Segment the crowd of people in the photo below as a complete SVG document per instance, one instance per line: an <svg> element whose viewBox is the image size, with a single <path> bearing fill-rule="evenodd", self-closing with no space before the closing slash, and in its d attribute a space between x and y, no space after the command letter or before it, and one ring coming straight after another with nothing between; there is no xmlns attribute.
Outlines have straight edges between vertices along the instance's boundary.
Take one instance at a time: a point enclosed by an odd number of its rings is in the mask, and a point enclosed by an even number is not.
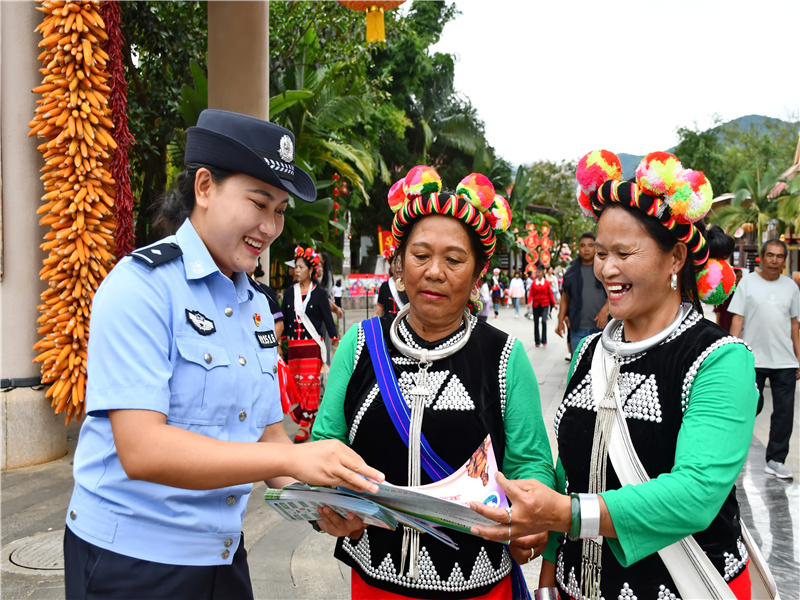
<svg viewBox="0 0 800 600"><path fill-rule="evenodd" d="M451 534L455 548L411 528L383 529L323 508L313 527L337 538L335 556L351 568L352 598L530 598L519 565L543 557L539 586L566 598L751 598L756 561L736 501L736 481L747 455L767 378L774 403L764 471L784 480L794 477L785 464L791 435L796 381L800 378L800 291L784 272L788 247L778 239L762 245L760 270L738 279L728 262L734 243L720 228L703 225L713 197L705 177L664 152L650 153L626 182L618 158L608 151L591 151L578 163L579 202L597 225L578 239L578 255L562 274L541 263L505 276L492 262L499 232L510 227L510 208L484 175L473 173L449 189L432 167L415 166L388 191L395 248L387 257L391 277L380 287L374 315L339 334L343 290L325 253L301 242L291 260L293 283L278 298L272 290L249 276L264 276L258 258L281 233L290 197L312 203L317 195L313 180L295 163L293 133L266 121L221 110L205 110L187 134L185 168L160 206L159 224L169 236L120 260L94 298L88 367L87 412L74 460L75 489L67 511L64 547L67 598L253 598L241 523L253 481L280 487L296 481L373 492L382 481L408 487L436 482L455 472L490 435L508 508L472 503L471 509L495 523ZM535 347L546 347L549 313L557 311L556 333L568 343L569 377L554 423L557 455L553 459L532 362L519 339L490 325L508 298L517 319L524 304L533 320ZM283 428L285 411L300 425L293 442ZM703 317L702 303L717 305L719 325ZM285 357L291 385L279 386L279 366Z"/></svg>

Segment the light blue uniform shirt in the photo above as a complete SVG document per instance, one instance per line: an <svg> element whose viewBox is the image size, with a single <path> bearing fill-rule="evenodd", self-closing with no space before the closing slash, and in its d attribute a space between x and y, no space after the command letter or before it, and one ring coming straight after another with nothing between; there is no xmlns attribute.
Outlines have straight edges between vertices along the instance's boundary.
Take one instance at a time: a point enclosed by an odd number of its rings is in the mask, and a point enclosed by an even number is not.
<svg viewBox="0 0 800 600"><path fill-rule="evenodd" d="M118 456L107 411L115 409L144 409L165 413L168 424L217 439L240 442L257 442L267 425L280 422L283 418L276 372L277 351L268 334L275 328L266 297L254 288L244 273L235 273L232 280L221 273L188 219L176 234L158 243L177 242L184 255L154 267L132 257L123 258L101 285L93 301L88 352L87 418L82 427L74 462L75 487L65 522L77 536L96 546L131 557L167 564L192 565L230 564L238 545L251 484L204 491L188 490L127 478ZM196 327L191 324L187 311L193 311Z"/></svg>

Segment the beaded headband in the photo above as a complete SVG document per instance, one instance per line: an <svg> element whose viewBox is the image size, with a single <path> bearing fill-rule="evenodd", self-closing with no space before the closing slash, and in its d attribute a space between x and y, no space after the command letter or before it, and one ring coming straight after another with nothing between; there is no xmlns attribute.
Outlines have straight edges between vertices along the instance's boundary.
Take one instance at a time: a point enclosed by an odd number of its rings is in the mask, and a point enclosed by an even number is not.
<svg viewBox="0 0 800 600"><path fill-rule="evenodd" d="M459 184L455 194L441 194L442 187L441 178L435 170L427 166L420 165L411 169L404 179L398 181L389 189L388 202L395 215L392 225L392 234L398 246L414 221L428 215L439 214L457 218L476 231L483 245L488 259L492 257L496 244L495 231L505 231L511 223L510 208L506 199L496 194L493 185L483 174L473 173L464 178Z"/></svg>
<svg viewBox="0 0 800 600"><path fill-rule="evenodd" d="M579 185L578 202L587 216L599 218L605 208L612 203L625 204L655 218L679 241L685 243L692 257L701 302L720 304L733 290L735 277L729 263L723 260L709 259L709 248L702 233L694 224L705 216L711 208L713 196L711 185L702 172L684 168L674 155L664 152L651 152L639 163L634 180L621 181L622 169L618 156L606 150L596 150L587 154L579 161L576 174Z"/></svg>

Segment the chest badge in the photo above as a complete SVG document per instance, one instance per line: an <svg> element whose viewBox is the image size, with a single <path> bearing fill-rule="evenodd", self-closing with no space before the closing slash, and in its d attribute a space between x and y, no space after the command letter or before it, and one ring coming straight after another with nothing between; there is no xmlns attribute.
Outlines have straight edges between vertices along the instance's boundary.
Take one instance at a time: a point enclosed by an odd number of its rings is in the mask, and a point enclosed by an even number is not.
<svg viewBox="0 0 800 600"><path fill-rule="evenodd" d="M196 311L185 309L188 322L198 333L205 336L217 332L213 321L198 311Z"/></svg>
<svg viewBox="0 0 800 600"><path fill-rule="evenodd" d="M277 347L278 343L277 338L273 330L269 330L267 331L256 331L255 334L257 340L260 347L265 348L270 348Z"/></svg>
<svg viewBox="0 0 800 600"><path fill-rule="evenodd" d="M258 313L254 313L253 317L254 321L256 327L259 327L261 323L261 318L259 314Z"/></svg>

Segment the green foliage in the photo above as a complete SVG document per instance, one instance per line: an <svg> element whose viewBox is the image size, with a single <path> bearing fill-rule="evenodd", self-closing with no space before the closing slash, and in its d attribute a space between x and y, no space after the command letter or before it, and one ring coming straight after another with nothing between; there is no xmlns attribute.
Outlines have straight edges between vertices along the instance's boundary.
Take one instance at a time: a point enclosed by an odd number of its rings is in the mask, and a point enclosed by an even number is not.
<svg viewBox="0 0 800 600"><path fill-rule="evenodd" d="M190 68L193 82L193 86L185 85L181 87L179 107L183 118L184 124L187 128L196 124L199 118L200 113L208 107L208 83L206 74L202 67L193 58L190 62Z"/></svg>
<svg viewBox="0 0 800 600"><path fill-rule="evenodd" d="M297 141L297 161L317 179L328 180L337 172L353 192L338 197L343 210L351 210L354 241L360 234L375 235L378 226L388 227L392 216L384 201L390 184L418 164L429 164L438 170L447 188L453 187L478 164L492 171L487 174L501 190L510 184L511 167L486 146L483 125L473 107L453 90L454 60L451 55L431 53L429 47L437 41L446 22L453 18L457 11L443 2L415 2L406 16L398 11L385 12L386 43L366 45L363 41L365 29L363 15L334 3L295 2L270 5L270 90L278 95L293 89L312 92L275 116L275 120L293 131ZM297 228L275 241L275 256L312 236L339 239L340 223L329 222L327 231Z"/></svg>
<svg viewBox="0 0 800 600"><path fill-rule="evenodd" d="M715 196L735 192L734 181L742 171L748 170L756 177L772 172L782 172L790 165L796 148L798 123L760 117L744 117L721 125L719 117L715 117L715 127L701 132L696 125L692 128L679 128L678 133L681 141L675 149L675 154L687 168L703 171L711 183Z"/></svg>
<svg viewBox="0 0 800 600"><path fill-rule="evenodd" d="M127 46L123 51L128 85L129 128L136 141L130 151L133 193L138 199L135 229L137 244L141 246L149 242L149 224L154 203L167 187L169 158L167 148L183 125L180 103L182 87L197 83L193 80L191 60L203 71L207 46L207 11L205 2L169 2L142 1L121 3L123 30Z"/></svg>

